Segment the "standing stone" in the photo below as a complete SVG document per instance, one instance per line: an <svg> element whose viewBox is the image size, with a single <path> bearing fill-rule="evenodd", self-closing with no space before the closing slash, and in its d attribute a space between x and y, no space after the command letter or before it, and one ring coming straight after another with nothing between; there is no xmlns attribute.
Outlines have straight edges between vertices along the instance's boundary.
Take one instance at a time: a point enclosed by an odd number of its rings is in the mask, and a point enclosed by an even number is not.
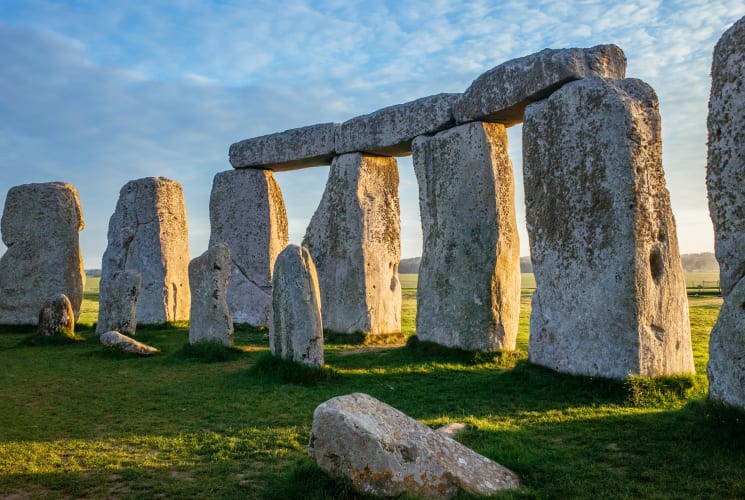
<svg viewBox="0 0 745 500"><path fill-rule="evenodd" d="M273 314L270 326L270 349L273 354L287 360L313 367L322 367L324 363L323 348L323 331L321 311L321 300L316 269L308 249L295 245L290 245L281 252L275 263L273 297Z"/></svg>
<svg viewBox="0 0 745 500"><path fill-rule="evenodd" d="M479 122L474 122L442 132L432 137L418 137L413 144L415 170L419 185L419 198L424 241L417 293L417 337L446 346L476 351L514 350L517 332L520 296L519 242L515 216L513 170L507 151L507 137L504 125Z"/></svg>
<svg viewBox="0 0 745 500"><path fill-rule="evenodd" d="M115 271L108 280L101 281L99 289L99 311L96 331L98 335L114 330L130 336L135 336L137 321L137 303L139 298L141 285L141 276L139 272L132 270Z"/></svg>
<svg viewBox="0 0 745 500"><path fill-rule="evenodd" d="M43 336L52 336L57 335L70 336L74 336L74 326L75 322L73 309L67 296L63 294L58 295L46 301L39 313L38 321L37 334Z"/></svg>
<svg viewBox="0 0 745 500"><path fill-rule="evenodd" d="M611 80L593 78L567 84L546 100L527 106L523 128L523 162L527 223L537 290L533 296L530 326L529 361L566 373L624 379L633 374L651 376L694 373L686 292L675 227L661 160L661 129L657 98L652 88L637 79Z"/></svg>
<svg viewBox="0 0 745 500"><path fill-rule="evenodd" d="M231 259L229 247L222 242L212 246L202 255L193 259L189 265L189 277L191 289L191 312L190 317L189 340L191 344L204 341L217 342L231 348L233 344L233 322L227 302L228 285L231 274Z"/></svg>
<svg viewBox="0 0 745 500"><path fill-rule="evenodd" d="M185 320L189 318L190 296L187 270L189 261L189 254L187 220L182 188L178 182L161 177L157 178L150 177L128 182L121 190L116 209L109 222L108 245L103 257L101 283L103 287L116 271L133 270L141 274L141 289L137 307L138 323L158 323Z"/></svg>
<svg viewBox="0 0 745 500"><path fill-rule="evenodd" d="M303 244L310 252L317 269L320 288L324 328L338 333L398 333L401 329L401 289L398 277L398 265L400 258L400 211L398 193L399 180L396 159L352 153L339 156L333 160L323 197L307 229Z"/></svg>
<svg viewBox="0 0 745 500"><path fill-rule="evenodd" d="M710 212L715 232L716 255L720 269L720 280L724 303L710 339L708 372L709 382L709 398L745 409L745 312L741 306L745 301L745 219L745 17L735 23L719 40L714 50L712 68L712 83L709 105L707 183Z"/></svg>
<svg viewBox="0 0 745 500"><path fill-rule="evenodd" d="M223 242L229 246L232 260L231 273L227 298L233 321L237 323L247 323L253 326L268 326L272 297L272 273L276 257L288 243L288 225L285 207L279 186L270 171L249 169L240 169L219 173L215 176L210 201L210 246Z"/></svg>
<svg viewBox="0 0 745 500"><path fill-rule="evenodd" d="M75 319L79 318L85 278L79 243L79 232L85 227L77 191L72 185L61 182L51 182L21 185L11 188L8 192L0 226L4 243L8 248L0 260L0 324L36 324L41 307L49 297L62 293L67 296L72 306Z"/></svg>

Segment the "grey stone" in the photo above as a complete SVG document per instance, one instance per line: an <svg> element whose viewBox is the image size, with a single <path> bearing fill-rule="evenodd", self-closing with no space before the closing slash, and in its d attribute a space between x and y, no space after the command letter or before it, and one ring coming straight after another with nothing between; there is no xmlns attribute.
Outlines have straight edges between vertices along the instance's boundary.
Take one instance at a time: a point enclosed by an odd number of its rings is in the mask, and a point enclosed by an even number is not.
<svg viewBox="0 0 745 500"><path fill-rule="evenodd" d="M141 277L139 272L132 270L123 270L112 273L109 279L100 281L99 294L99 311L96 332L99 336L108 331L117 331L126 335L134 336L136 332L137 320L137 303L140 295Z"/></svg>
<svg viewBox="0 0 745 500"><path fill-rule="evenodd" d="M436 432L443 434L448 437L454 438L466 430L466 424L457 422L453 422L436 429Z"/></svg>
<svg viewBox="0 0 745 500"><path fill-rule="evenodd" d="M411 154L411 142L417 136L431 134L452 127L455 123L452 111L453 104L460 94L437 94L405 103L384 108L369 114L356 117L341 124L336 131L336 154L363 152L388 156L399 156Z"/></svg>
<svg viewBox="0 0 745 500"><path fill-rule="evenodd" d="M141 288L137 308L137 319L140 324L152 324L189 319L190 295L188 278L189 249L186 210L181 186L178 182L161 177L157 178L149 177L128 182L121 190L115 211L110 220L108 232L108 245L103 257L101 283L103 287L116 271L131 270L141 273Z"/></svg>
<svg viewBox="0 0 745 500"><path fill-rule="evenodd" d="M359 492L390 497L406 494L430 498L451 498L460 490L479 495L489 495L500 491L519 488L519 480L512 471L462 445L456 441L418 422L396 409L365 394L357 393L331 399L316 407L314 415L308 451L319 467L331 476L347 478Z"/></svg>
<svg viewBox="0 0 745 500"><path fill-rule="evenodd" d="M474 81L453 106L453 112L458 124L477 120L503 123L507 126L522 122L525 105L545 98L564 84L568 82L593 76L621 79L625 77L626 61L623 51L615 45L600 45L591 48L545 49L539 52L503 63L482 74Z"/></svg>
<svg viewBox="0 0 745 500"><path fill-rule="evenodd" d="M527 106L523 128L523 161L527 225L537 289L533 296L530 324L529 361L563 372L622 379L632 374L651 376L694 373L685 283L680 259L675 226L661 160L661 128L657 97L651 87L637 79L611 80L592 78L567 84L545 101Z"/></svg>
<svg viewBox="0 0 745 500"><path fill-rule="evenodd" d="M99 337L101 344L129 353L145 357L154 355L160 352L160 350L146 344L137 341L116 331L110 331L104 333Z"/></svg>
<svg viewBox="0 0 745 500"><path fill-rule="evenodd" d="M322 199L308 226L303 244L310 252L317 269L320 288L324 328L338 333L398 333L401 328L401 289L397 269L400 258L400 211L398 193L399 180L396 160L392 158L357 154L340 155L334 159Z"/></svg>
<svg viewBox="0 0 745 500"><path fill-rule="evenodd" d="M309 251L305 248L294 245L290 245L280 253L275 263L274 276L272 319L270 326L270 349L273 354L287 360L313 367L322 367L324 363L323 342L323 329L321 311L321 299L316 270Z"/></svg>
<svg viewBox="0 0 745 500"><path fill-rule="evenodd" d="M247 169L240 169L219 173L215 176L210 199L210 246L225 242L230 248L232 267L227 299L234 323L247 323L253 326L268 326L271 306L272 274L275 258L288 243L288 222L281 191L271 171Z"/></svg>
<svg viewBox="0 0 745 500"><path fill-rule="evenodd" d="M233 322L227 302L228 285L231 274L231 257L229 247L222 242L209 247L207 251L191 261L188 268L191 293L191 308L189 328L189 342L193 344L199 342L217 342L231 348L233 344Z"/></svg>
<svg viewBox="0 0 745 500"><path fill-rule="evenodd" d="M37 324L40 309L48 298L61 293L67 296L72 306L75 319L79 318L85 280L82 258L79 245L79 232L85 227L77 191L71 184L59 182L17 185L8 191L1 222L2 240L8 248L0 259L0 324Z"/></svg>
<svg viewBox="0 0 745 500"><path fill-rule="evenodd" d="M338 124L334 123L325 123L293 129L236 142L230 146L229 155L231 165L235 168L258 168L281 171L325 165L329 165L335 154L335 135Z"/></svg>
<svg viewBox="0 0 745 500"><path fill-rule="evenodd" d="M507 151L507 137L505 127L500 124L474 122L439 133L432 137L420 137L414 140L414 167L419 186L420 209L423 232L423 252L419 272L416 328L419 339L451 347L477 351L514 350L517 332L520 298L519 244L515 214L513 170Z"/></svg>
<svg viewBox="0 0 745 500"><path fill-rule="evenodd" d="M74 314L71 304L67 296L63 294L60 294L47 300L41 309L38 321L37 334L43 336L50 336L59 335L70 336L74 335L74 327L75 323Z"/></svg>

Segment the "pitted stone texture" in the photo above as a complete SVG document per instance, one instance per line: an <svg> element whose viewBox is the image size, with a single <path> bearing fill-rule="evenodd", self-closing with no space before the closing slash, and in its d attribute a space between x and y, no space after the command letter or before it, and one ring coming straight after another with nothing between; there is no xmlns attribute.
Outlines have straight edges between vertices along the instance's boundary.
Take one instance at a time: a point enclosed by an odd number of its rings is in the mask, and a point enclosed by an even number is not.
<svg viewBox="0 0 745 500"><path fill-rule="evenodd" d="M39 312L37 334L43 336L50 336L59 335L72 336L74 333L74 327L75 323L74 314L71 304L67 296L63 294L58 295L46 301Z"/></svg>
<svg viewBox="0 0 745 500"><path fill-rule="evenodd" d="M745 275L745 181L745 18L742 18L723 34L714 50L712 68L712 83L709 103L707 183L710 213L714 227L716 254L720 269L720 280L723 296L727 295Z"/></svg>
<svg viewBox="0 0 745 500"><path fill-rule="evenodd" d="M215 176L210 201L210 246L220 243L226 243L230 249L232 264L227 300L234 323L247 323L253 326L268 326L271 306L272 274L275 258L288 243L288 225L284 202L279 186L270 171L247 169L220 172Z"/></svg>
<svg viewBox="0 0 745 500"><path fill-rule="evenodd" d="M1 222L2 240L8 248L0 260L0 324L37 324L40 309L49 297L62 293L68 297L72 306L75 319L79 318L85 280L82 258L79 245L79 232L85 227L77 191L71 184L59 182L17 185L8 191Z"/></svg>
<svg viewBox="0 0 745 500"><path fill-rule="evenodd" d="M469 87L454 105L453 112L458 123L462 123L478 120L502 123L508 126L522 122L525 106L548 96L567 82L594 76L618 79L625 78L626 59L622 50L614 45L600 45L590 48L548 49L523 57L505 62L479 76Z"/></svg>
<svg viewBox="0 0 745 500"><path fill-rule="evenodd" d="M418 99L410 102L381 109L370 114L356 117L341 124L336 132L336 153L362 152L390 156L401 156L411 154L411 142L416 136L432 134L451 127L455 124L452 111L453 104L460 95L443 93Z"/></svg>
<svg viewBox="0 0 745 500"><path fill-rule="evenodd" d="M537 289L533 296L529 348L529 361L563 372L623 379L632 374L651 376L694 373L686 292L675 228L661 160L661 136L657 97L651 87L636 79L610 81L593 77L566 85L545 101L527 106L523 128L523 161L527 224Z"/></svg>
<svg viewBox="0 0 745 500"><path fill-rule="evenodd" d="M121 350L121 351L145 357L154 355L160 352L160 350L146 344L137 341L116 331L110 331L104 333L99 337L101 344Z"/></svg>
<svg viewBox="0 0 745 500"><path fill-rule="evenodd" d="M313 367L322 367L324 363L323 344L323 329L321 311L321 300L316 269L308 249L290 244L276 259L274 271L273 306L273 316L270 325L270 349L273 354L287 360Z"/></svg>
<svg viewBox="0 0 745 500"><path fill-rule="evenodd" d="M309 454L325 472L332 476L347 478L359 492L390 497L407 494L430 498L451 498L460 490L479 495L489 495L503 490L520 488L518 478L512 471L462 445L456 441L418 422L396 409L365 394L357 393L331 399L316 407L309 444Z"/></svg>
<svg viewBox="0 0 745 500"><path fill-rule="evenodd" d="M126 335L134 336L136 332L137 320L137 303L139 298L141 285L141 276L139 272L131 270L115 271L107 280L100 282L99 297L99 311L96 332L99 336L108 331L117 331Z"/></svg>
<svg viewBox="0 0 745 500"><path fill-rule="evenodd" d="M227 302L228 285L231 274L231 256L229 247L222 242L209 247L207 251L200 256L193 259L189 265L189 277L191 292L191 308L189 332L189 342L193 344L199 342L217 342L232 348L234 335L233 322Z"/></svg>
<svg viewBox="0 0 745 500"><path fill-rule="evenodd" d="M398 276L398 264L400 260L400 211L398 193L399 180L396 160L392 158L354 154L347 154L334 158L323 197L307 229L303 244L310 252L317 269L320 288L324 328L338 333L398 333L401 328L401 288Z"/></svg>
<svg viewBox="0 0 745 500"><path fill-rule="evenodd" d="M422 340L473 351L514 350L517 332L520 298L519 244L515 215L513 170L507 151L507 137L505 127L500 124L474 122L439 133L433 137L420 137L414 140L414 167L419 186L419 196L423 235L423 250L417 292L417 336Z"/></svg>
<svg viewBox="0 0 745 500"><path fill-rule="evenodd" d="M108 245L103 257L101 283L103 287L116 271L131 270L141 273L141 288L137 308L137 318L140 325L185 320L189 318L190 296L188 277L189 249L186 210L181 186L178 182L161 177L155 178L151 177L130 181L121 190L116 209L109 222Z"/></svg>
<svg viewBox="0 0 745 500"><path fill-rule="evenodd" d="M335 134L339 125L335 123L324 123L284 131L244 140L231 145L229 151L230 164L235 168L262 168L271 170L282 171L325 165L329 165L335 154Z"/></svg>

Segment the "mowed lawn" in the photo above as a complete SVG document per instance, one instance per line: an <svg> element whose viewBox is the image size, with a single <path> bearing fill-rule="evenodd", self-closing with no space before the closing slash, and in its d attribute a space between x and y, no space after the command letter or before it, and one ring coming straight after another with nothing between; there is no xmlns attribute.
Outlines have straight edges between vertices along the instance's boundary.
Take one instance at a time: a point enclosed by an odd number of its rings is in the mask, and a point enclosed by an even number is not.
<svg viewBox="0 0 745 500"><path fill-rule="evenodd" d="M343 482L326 478L305 455L314 407L333 396L364 391L433 427L456 421L467 423L469 429L458 440L519 473L524 488L503 498L745 498L745 415L705 402L708 336L722 302L718 297L689 298L697 376L655 380L633 380L627 383L558 374L526 362L530 292L524 290L517 355L474 355L431 348L419 343L383 347L358 345L326 344L327 371L311 379L267 362L267 331L239 327L234 351L189 349L186 324L138 329L137 338L160 348L162 355L145 359L129 357L101 348L92 329L97 310L95 281L88 282L83 316L77 330L86 341L67 344L35 342L33 333L12 331L0 336L0 498L357 498ZM403 276L403 327L409 335L415 331L415 276Z"/></svg>

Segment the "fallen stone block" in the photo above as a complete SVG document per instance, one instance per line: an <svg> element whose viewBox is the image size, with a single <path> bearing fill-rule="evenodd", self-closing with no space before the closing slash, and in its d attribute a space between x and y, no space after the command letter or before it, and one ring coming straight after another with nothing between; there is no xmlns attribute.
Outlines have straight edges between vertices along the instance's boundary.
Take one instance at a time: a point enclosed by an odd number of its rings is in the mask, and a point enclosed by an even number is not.
<svg viewBox="0 0 745 500"><path fill-rule="evenodd" d="M50 336L59 335L70 336L74 335L74 328L75 322L73 310L70 302L67 296L63 294L60 294L48 300L43 306L39 314L37 334L43 336Z"/></svg>
<svg viewBox="0 0 745 500"><path fill-rule="evenodd" d="M137 320L137 304L140 293L141 281L141 274L133 269L113 272L109 279L100 281L99 294L99 308L98 321L96 327L96 333L100 335L108 331L117 331L126 335L134 336L136 332Z"/></svg>
<svg viewBox="0 0 745 500"><path fill-rule="evenodd" d="M116 331L110 331L100 335L100 341L104 346L115 348L125 352L141 356L151 356L160 352L159 349L137 341Z"/></svg>
<svg viewBox="0 0 745 500"><path fill-rule="evenodd" d="M209 247L207 251L191 261L188 267L191 293L191 307L189 329L189 342L192 344L205 341L220 343L227 347L232 347L234 332L233 323L227 302L227 294L232 265L229 247L222 242Z"/></svg>

